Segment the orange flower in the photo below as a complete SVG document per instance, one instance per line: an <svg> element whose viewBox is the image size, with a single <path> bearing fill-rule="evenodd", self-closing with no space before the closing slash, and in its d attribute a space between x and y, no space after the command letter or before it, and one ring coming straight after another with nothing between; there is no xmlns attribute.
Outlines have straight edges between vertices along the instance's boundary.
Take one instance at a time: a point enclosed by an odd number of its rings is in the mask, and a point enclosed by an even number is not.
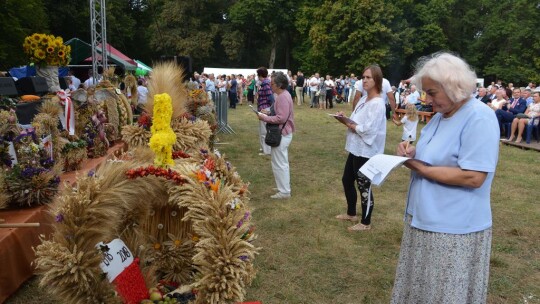
<svg viewBox="0 0 540 304"><path fill-rule="evenodd" d="M59 51L58 54L59 57L64 58L65 57L65 53L63 51Z"/></svg>
<svg viewBox="0 0 540 304"><path fill-rule="evenodd" d="M197 179L201 182L203 182L207 180L205 173L201 170L202 171L199 171L195 174L197 174Z"/></svg>
<svg viewBox="0 0 540 304"><path fill-rule="evenodd" d="M209 183L211 184L210 185L211 190L212 190L217 193L217 192L219 189L220 181L218 180L214 182Z"/></svg>
<svg viewBox="0 0 540 304"><path fill-rule="evenodd" d="M161 248L161 244L157 243L154 244L154 249L157 250L159 250Z"/></svg>

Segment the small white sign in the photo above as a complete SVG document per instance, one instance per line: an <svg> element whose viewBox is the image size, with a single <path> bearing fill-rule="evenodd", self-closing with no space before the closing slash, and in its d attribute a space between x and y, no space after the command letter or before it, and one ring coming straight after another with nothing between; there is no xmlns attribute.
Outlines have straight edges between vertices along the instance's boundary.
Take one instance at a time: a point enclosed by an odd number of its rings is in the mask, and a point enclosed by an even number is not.
<svg viewBox="0 0 540 304"><path fill-rule="evenodd" d="M15 148L13 142L9 142L8 152L12 159L12 165L16 165L18 162L16 153Z"/></svg>
<svg viewBox="0 0 540 304"><path fill-rule="evenodd" d="M109 281L110 282L114 281L118 275L124 271L134 260L133 255L124 242L120 239L115 239L110 242L111 243L105 244L102 242L98 243L96 246L100 251L102 255L102 262L99 264L104 273L106 273Z"/></svg>

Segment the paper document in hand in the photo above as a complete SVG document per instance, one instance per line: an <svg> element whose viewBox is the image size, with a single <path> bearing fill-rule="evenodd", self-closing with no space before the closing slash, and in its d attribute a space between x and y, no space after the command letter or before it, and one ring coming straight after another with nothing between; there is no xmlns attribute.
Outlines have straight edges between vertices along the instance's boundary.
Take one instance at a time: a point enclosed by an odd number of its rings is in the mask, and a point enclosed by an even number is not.
<svg viewBox="0 0 540 304"><path fill-rule="evenodd" d="M402 164L411 158L398 156L382 154L378 154L370 158L359 170L363 175L370 179L372 184L377 186L381 186L391 171L395 168Z"/></svg>
<svg viewBox="0 0 540 304"><path fill-rule="evenodd" d="M354 121L347 117L342 115L328 114L329 115L335 118L339 121L344 124L351 123L355 123Z"/></svg>
<svg viewBox="0 0 540 304"><path fill-rule="evenodd" d="M255 109L252 105L249 105L249 106L253 112L255 112L257 114L261 113Z"/></svg>

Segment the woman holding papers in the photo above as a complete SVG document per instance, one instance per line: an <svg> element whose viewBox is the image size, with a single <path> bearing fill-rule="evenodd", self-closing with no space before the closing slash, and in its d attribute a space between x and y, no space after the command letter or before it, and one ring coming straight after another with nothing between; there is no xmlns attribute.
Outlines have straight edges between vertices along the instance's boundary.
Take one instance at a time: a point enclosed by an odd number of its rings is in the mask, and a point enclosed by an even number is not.
<svg viewBox="0 0 540 304"><path fill-rule="evenodd" d="M288 85L288 80L286 75L282 72L276 72L271 79L271 86L272 90L277 96L273 105L273 116L269 116L263 113L258 113L259 120L268 123L280 125L282 137L279 146L275 147L271 147L271 157L272 169L276 185L278 192L270 197L274 199L287 199L291 197L290 177L288 157L288 148L292 140L293 133L295 129L294 121L293 104L292 98L287 89Z"/></svg>
<svg viewBox="0 0 540 304"><path fill-rule="evenodd" d="M367 93L358 101L360 97L359 92L355 97L354 105L354 110L350 117L351 120L344 120L343 122L348 128L345 148L349 153L345 166L343 174L342 181L347 202L347 213L335 216L337 219L347 221L358 222L357 210L357 193L355 187L355 183L359 187L361 198L362 217L359 223L348 228L349 231L362 231L370 229L372 211L374 202L372 194L370 190L370 180L363 175L358 176L358 170L371 157L384 151L386 132L385 105L384 99L381 96L383 76L380 67L376 65L371 65L364 70L362 76L363 84L363 88ZM338 111L337 115L344 115Z"/></svg>
<svg viewBox="0 0 540 304"><path fill-rule="evenodd" d="M499 139L498 123L493 111L471 95L475 88L476 74L462 59L448 53L437 53L421 62L413 80L416 85L427 93L426 104L432 104L435 115L423 129L416 147L403 142L398 145L397 155L413 157L404 164L412 170L406 208L405 223L392 297L392 303L486 303L492 232L492 220L490 206L490 190L498 159Z"/></svg>

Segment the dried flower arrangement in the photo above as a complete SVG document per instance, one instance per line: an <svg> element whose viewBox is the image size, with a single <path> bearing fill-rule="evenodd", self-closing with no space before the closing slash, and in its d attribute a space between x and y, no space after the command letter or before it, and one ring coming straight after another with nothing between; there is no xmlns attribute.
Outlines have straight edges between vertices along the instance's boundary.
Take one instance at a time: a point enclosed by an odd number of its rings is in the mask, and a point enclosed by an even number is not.
<svg viewBox="0 0 540 304"><path fill-rule="evenodd" d="M81 169L83 163L87 158L87 144L86 140L82 139L66 143L63 147L61 151L63 163L63 171L73 171Z"/></svg>
<svg viewBox="0 0 540 304"><path fill-rule="evenodd" d="M13 139L17 156L17 163L3 172L3 187L9 196L10 205L21 207L46 204L52 201L58 189L60 169L54 163L42 143L40 143L34 131L24 131Z"/></svg>
<svg viewBox="0 0 540 304"><path fill-rule="evenodd" d="M129 151L123 158L109 161L98 168L96 172L79 178L75 188L66 190L55 199L51 212L56 218L55 231L50 239L45 239L36 249L36 266L41 286L46 286L50 292L72 303L117 303L123 300L114 293L114 287L103 275L99 266L103 255L95 246L98 242L121 238L141 262L140 266L146 281L146 286L154 286L158 280L174 281L181 286L197 290L194 303L235 303L244 300L246 286L250 284L255 274L253 266L254 257L259 250L252 243L256 238L253 232L247 187L233 167L219 154L188 146L184 152L173 152L172 146L177 140L153 140L156 154L146 147ZM153 120L159 127L168 117ZM158 103L169 99L165 96L157 98ZM159 128L154 128L154 135L159 137Z"/></svg>

